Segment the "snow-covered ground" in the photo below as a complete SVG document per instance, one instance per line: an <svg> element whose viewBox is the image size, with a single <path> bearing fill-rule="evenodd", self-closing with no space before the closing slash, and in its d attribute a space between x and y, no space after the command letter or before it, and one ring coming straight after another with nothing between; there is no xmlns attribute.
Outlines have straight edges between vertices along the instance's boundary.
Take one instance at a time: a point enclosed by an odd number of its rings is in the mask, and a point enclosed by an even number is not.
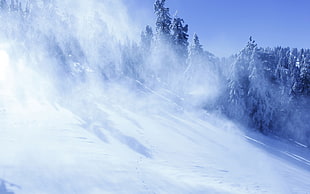
<svg viewBox="0 0 310 194"><path fill-rule="evenodd" d="M14 9L14 0L9 12L3 8L0 14L0 194L78 194L165 193L169 194L196 193L233 193L310 194L310 149L301 143L263 135L243 129L225 118L213 113L201 111L206 101L210 103L220 95L222 80L216 76L218 69L213 55L207 54L206 66L198 60L197 69L180 65L177 55L159 41L156 53L139 46L141 28L131 20L126 7L128 3L120 0L56 1L33 1L30 12Z"/></svg>
<svg viewBox="0 0 310 194"><path fill-rule="evenodd" d="M76 193L80 194L127 193L271 193L297 193L306 194L310 192L310 149L298 144L243 131L231 122L216 117L209 114L178 110L174 106L169 107L153 105L126 106L111 100L103 101L92 106L85 106L83 111L78 111L59 104L41 100L28 99L22 102L12 96L2 94L0 100L0 194L37 194Z"/></svg>

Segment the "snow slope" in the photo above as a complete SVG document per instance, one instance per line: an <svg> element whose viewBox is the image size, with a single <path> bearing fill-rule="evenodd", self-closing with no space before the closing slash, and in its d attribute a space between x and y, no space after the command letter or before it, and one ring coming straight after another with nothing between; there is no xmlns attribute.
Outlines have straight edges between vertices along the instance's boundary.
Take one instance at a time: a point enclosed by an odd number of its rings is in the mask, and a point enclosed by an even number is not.
<svg viewBox="0 0 310 194"><path fill-rule="evenodd" d="M110 99L96 104L84 106L88 111L78 111L68 106L36 100L30 98L22 103L14 97L1 94L0 99L0 194L34 194L79 193L83 194L122 193L275 193L310 193L310 160L309 149L297 144L269 138L253 133L246 133L228 121L214 117L210 114L179 110L174 105L168 106L158 106L154 104L128 106Z"/></svg>
<svg viewBox="0 0 310 194"><path fill-rule="evenodd" d="M176 194L187 193L270 193L274 194L291 193L307 194L310 190L310 159L309 148L297 142L292 142L247 132L224 118L191 107L214 98L218 95L219 81L212 71L205 71L199 68L184 79L183 70L173 53L165 45L143 62L134 46L129 46L131 41L139 38L140 30L128 16L125 4L122 0L54 1L39 1L34 1L30 15L20 15L19 11L1 13L0 38L0 194L49 194L160 193ZM189 92L182 91L182 86L174 92L170 89L180 85L190 87ZM143 79L134 80L139 72ZM147 68L140 64L144 62Z"/></svg>

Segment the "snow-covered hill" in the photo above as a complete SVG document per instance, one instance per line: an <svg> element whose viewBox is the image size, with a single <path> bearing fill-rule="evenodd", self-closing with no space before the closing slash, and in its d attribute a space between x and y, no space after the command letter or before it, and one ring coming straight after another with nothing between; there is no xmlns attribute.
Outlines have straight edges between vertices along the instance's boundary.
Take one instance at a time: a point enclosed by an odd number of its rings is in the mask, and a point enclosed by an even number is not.
<svg viewBox="0 0 310 194"><path fill-rule="evenodd" d="M158 107L148 104L134 106L123 105L112 100L106 100L93 106L86 106L78 115L60 105L32 99L21 102L11 96L1 95L0 118L0 170L0 194L34 194L77 193L81 194L104 193L279 193L306 193L310 191L310 160L309 149L299 145L244 132L233 124L223 119L218 119L210 114L187 111L176 111L175 105Z"/></svg>
<svg viewBox="0 0 310 194"><path fill-rule="evenodd" d="M174 28L170 29L169 9L163 7L165 1L157 2L157 31L153 34L149 26L139 41L140 30L128 16L125 4L120 0L112 0L64 1L60 0L8 1L0 0L0 194L47 194L166 193L170 194L189 193L237 193L308 194L310 190L310 148L294 140L285 140L272 136L265 136L241 127L216 112L226 107L217 101L226 100L227 94L248 94L239 80L233 80L228 85L238 86L241 90L227 90L227 75L233 58L222 60L203 50L196 35L194 46L187 47L187 27L181 18L173 20ZM289 129L300 139L307 139L308 130L295 130L295 126L307 127L301 116L304 112L296 111L298 124ZM258 104L251 109L261 108L255 118L266 111L264 102L275 103L271 100L265 101L249 98ZM180 33L184 39L179 41L183 46L167 41L163 38L179 37ZM240 115L243 106L229 106L234 114ZM255 78L253 71L251 83L255 86L262 85L262 79ZM244 105L244 99L237 96L227 103L234 102ZM167 31L164 37L160 29L162 23ZM161 18L161 11L165 11L166 19ZM280 119L286 112L281 108ZM266 97L262 91L258 96ZM178 26L182 28L178 35Z"/></svg>

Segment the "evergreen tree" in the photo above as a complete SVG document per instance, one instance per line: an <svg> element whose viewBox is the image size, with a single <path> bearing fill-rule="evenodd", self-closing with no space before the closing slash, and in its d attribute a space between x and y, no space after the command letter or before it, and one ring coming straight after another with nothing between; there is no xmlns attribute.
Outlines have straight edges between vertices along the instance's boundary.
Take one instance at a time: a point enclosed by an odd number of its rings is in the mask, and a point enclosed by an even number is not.
<svg viewBox="0 0 310 194"><path fill-rule="evenodd" d="M196 33L195 32L193 39L193 40L190 46L189 54L187 63L188 65L184 73L193 74L192 69L194 68L191 66L197 66L197 68L203 68L202 67L203 62L204 64L203 50L202 45L201 45L198 37ZM203 69L199 69L201 70Z"/></svg>
<svg viewBox="0 0 310 194"><path fill-rule="evenodd" d="M151 45L153 38L153 33L152 28L148 25L147 24L145 31L142 31L141 36L141 45L143 50L148 51L150 50Z"/></svg>
<svg viewBox="0 0 310 194"><path fill-rule="evenodd" d="M184 20L178 17L175 17L171 25L172 35L172 39L173 43L175 46L176 52L182 57L187 58L188 52L188 44L189 46L188 39L188 25L185 25L184 27Z"/></svg>
<svg viewBox="0 0 310 194"><path fill-rule="evenodd" d="M301 95L310 96L310 55L308 55L304 57L300 70L300 75L299 82L297 88L298 86L298 90L300 94Z"/></svg>
<svg viewBox="0 0 310 194"><path fill-rule="evenodd" d="M172 22L170 21L172 20L170 16L169 10L170 9L165 7L165 0L156 0L156 2L154 4L154 9L156 16L157 14L156 25L156 31L158 36L157 38L167 41L169 40L171 35L169 34L171 33L170 28Z"/></svg>
<svg viewBox="0 0 310 194"><path fill-rule="evenodd" d="M137 80L141 80L139 76L141 75L142 69L141 63L142 61L142 57L140 51L139 53L139 48L137 44L133 43L128 43L122 46L121 55L121 73L127 77L133 78L133 79Z"/></svg>
<svg viewBox="0 0 310 194"><path fill-rule="evenodd" d="M271 54L277 55L275 57L275 64L277 64L276 68L274 71L274 76L272 81L278 85L279 85L279 89L281 90L281 95L289 94L290 92L291 81L290 80L290 76L288 64L289 64L289 57L290 49L288 48L284 48L278 47L280 48L276 48L276 52Z"/></svg>
<svg viewBox="0 0 310 194"><path fill-rule="evenodd" d="M265 58L266 56L270 57L270 49L267 52L262 49L260 49L255 46L252 54L251 59L249 66L250 75L249 76L249 86L246 99L247 115L249 116L249 120L252 126L256 128L262 132L269 132L273 130L272 125L273 118L274 114L274 102L271 101L272 97L270 93L270 89L272 92L272 87L269 79L268 78L268 73L266 73L266 68L269 65ZM271 58L267 58L268 60L273 59Z"/></svg>
<svg viewBox="0 0 310 194"><path fill-rule="evenodd" d="M202 55L203 53L203 49L201 43L200 45L200 41L198 36L195 32L193 40L190 47L190 52L189 52L191 56L193 56Z"/></svg>
<svg viewBox="0 0 310 194"><path fill-rule="evenodd" d="M249 40L246 47L246 51L251 52L257 47L257 43L256 45L255 40L254 41L251 35L249 38Z"/></svg>
<svg viewBox="0 0 310 194"><path fill-rule="evenodd" d="M244 119L246 115L246 100L249 89L249 83L250 85L249 77L250 73L249 72L249 65L251 60L252 54L256 46L255 42L252 40L251 36L249 41L246 46L238 55L235 61L232 65L231 74L230 72L228 83L228 100L227 98L228 103L226 106L226 113L231 117L235 119L240 120Z"/></svg>
<svg viewBox="0 0 310 194"><path fill-rule="evenodd" d="M297 58L298 50L295 48L290 51L288 59L288 65L290 81L290 95L293 96L296 94L297 86L297 82L299 78L300 71L297 65Z"/></svg>

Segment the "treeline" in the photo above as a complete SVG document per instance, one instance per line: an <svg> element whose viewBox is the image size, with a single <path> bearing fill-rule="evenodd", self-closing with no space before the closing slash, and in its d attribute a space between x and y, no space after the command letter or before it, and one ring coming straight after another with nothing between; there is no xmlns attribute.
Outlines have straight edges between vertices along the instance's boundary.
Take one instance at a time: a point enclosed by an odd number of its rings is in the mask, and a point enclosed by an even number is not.
<svg viewBox="0 0 310 194"><path fill-rule="evenodd" d="M212 55L211 53L204 51L200 43L198 35L194 33L192 43L190 45L189 40L189 36L188 32L189 28L188 24L185 24L184 19L180 18L176 13L172 18L169 8L165 7L166 0L156 0L154 4L154 12L157 17L156 19L155 26L156 30L154 34L152 27L147 25L145 30L141 34L141 46L144 50L149 51L152 47L156 49L160 44L164 44L170 46L170 48L177 56L180 60L178 61L184 64L193 58L200 56L204 54L208 55Z"/></svg>
<svg viewBox="0 0 310 194"><path fill-rule="evenodd" d="M310 49L295 49L278 47L274 48L260 48L251 37L245 48L232 57L219 59L211 53L204 50L198 36L194 34L192 39L189 43L188 25L177 15L171 17L170 10L165 5L165 0L156 0L154 4L154 12L157 18L154 23L155 31L149 25L141 32L141 39L139 43L131 41L121 43L113 39L113 34L109 34L107 26L100 18L93 18L90 32L91 36L76 32L73 16L59 15L50 2L41 8L35 3L23 5L17 0L13 0L9 3L5 0L0 0L1 13L8 14L1 17L9 17L13 15L31 15L27 20L11 20L17 24L11 26L9 21L0 26L2 31L7 31L6 35L16 42L21 41L25 51L30 52L35 44L38 48L35 54L39 60L38 66L44 64L48 67L52 66L63 79L85 80L87 76L96 74L104 82L129 80L133 83L143 84L150 89L158 89L157 94L169 98L181 105L188 104L211 111L217 110L232 119L266 134L276 134L283 137L291 138L310 145ZM62 79L58 84L62 87L66 85ZM51 58L48 64L44 61L45 57ZM43 17L39 20L40 13ZM31 17L33 13L37 17Z"/></svg>
<svg viewBox="0 0 310 194"><path fill-rule="evenodd" d="M188 25L184 25L184 20L176 16L172 19L169 13L169 8L165 8L165 0L156 0L154 6L155 13L157 18L155 25L156 31L155 36L150 26L147 26L141 37L141 47L148 51L152 44L157 45L163 41L167 44L172 46L170 48L178 57L178 62L182 79L199 85L213 75L220 79L221 86L217 89L221 91L217 102L212 101L212 106L207 100L201 105L207 109L216 109L233 119L266 134L274 134L297 140L310 145L310 66L310 49L295 49L278 47L272 48L260 48L251 37L244 49L232 57L221 60L203 49L196 34L193 36L193 40L191 44L188 43ZM211 87L204 87L206 94ZM179 80L187 88L187 84ZM176 72L170 72L171 77ZM189 92L188 88L181 90ZM206 84L210 84L210 81L205 81ZM182 64L185 64L185 70L183 73L184 68Z"/></svg>
<svg viewBox="0 0 310 194"><path fill-rule="evenodd" d="M24 16L28 15L30 12L30 5L29 0L28 0L24 6L24 8L21 2L22 1L16 0L12 0L8 2L6 1L8 0L0 0L0 9L2 13L12 13L17 12Z"/></svg>
<svg viewBox="0 0 310 194"><path fill-rule="evenodd" d="M309 115L310 106L310 49L294 49L278 47L272 48L259 48L251 37L247 45L238 55L234 56L234 62L231 66L231 72L227 79L227 87L223 96L225 96L221 101L223 112L230 117L246 124L266 134L271 133L301 141L309 145L310 143L310 113Z"/></svg>
<svg viewBox="0 0 310 194"><path fill-rule="evenodd" d="M191 96L188 93L194 92L197 85L203 90L210 86L206 85L211 78L218 85L218 78L221 73L220 70L220 59L209 52L204 50L197 34L193 34L191 42L189 39L189 25L185 23L184 19L177 15L171 16L169 8L165 6L165 0L156 0L154 4L154 13L156 16L156 21L154 22L155 30L149 25L142 31L140 44L135 46L140 49L135 49L135 53L139 50L141 60L138 60L131 69L139 68L134 72L139 72L135 78L146 84L161 86L172 91L176 94L185 98L187 96L190 100ZM134 61L127 58L123 61ZM199 101L203 101L201 98Z"/></svg>

